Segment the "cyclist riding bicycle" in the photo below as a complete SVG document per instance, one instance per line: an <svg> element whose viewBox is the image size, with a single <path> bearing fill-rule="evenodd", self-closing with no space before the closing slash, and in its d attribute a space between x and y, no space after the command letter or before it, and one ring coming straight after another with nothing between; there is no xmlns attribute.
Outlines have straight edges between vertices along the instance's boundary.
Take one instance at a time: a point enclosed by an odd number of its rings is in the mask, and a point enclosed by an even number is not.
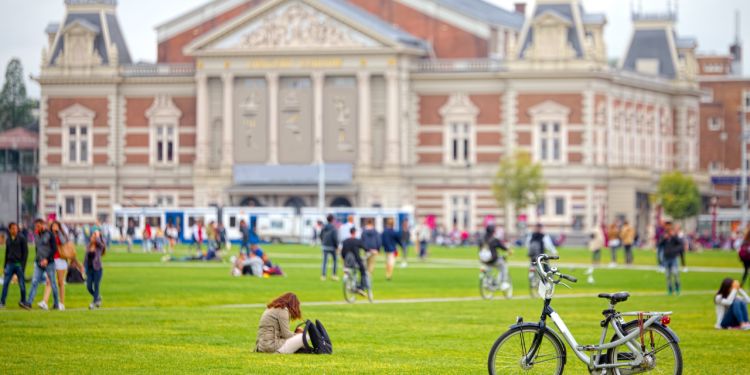
<svg viewBox="0 0 750 375"><path fill-rule="evenodd" d="M358 268L360 275L360 282L358 286L358 292L362 293L367 286L366 279L367 276L365 267L361 257L360 258L359 249L365 252L368 250L364 245L362 241L356 237L357 231L355 227L351 227L349 231L350 235L342 244L342 256L347 268Z"/></svg>
<svg viewBox="0 0 750 375"><path fill-rule="evenodd" d="M505 251L509 257L513 252L505 246L496 236L495 233L496 229L494 225L490 224L486 228L485 234L480 243L479 256L480 260L485 266L494 268L498 270L496 284L500 286L500 291L505 291L509 289L511 285L509 279L508 266L506 260L506 255L501 255L498 250L499 249Z"/></svg>
<svg viewBox="0 0 750 375"><path fill-rule="evenodd" d="M554 245L554 243L549 235L543 233L543 225L540 223L536 223L534 232L527 235L525 243L528 250L528 255L530 259L530 263L533 263L539 255L544 254L548 251L552 255L557 255L557 250Z"/></svg>

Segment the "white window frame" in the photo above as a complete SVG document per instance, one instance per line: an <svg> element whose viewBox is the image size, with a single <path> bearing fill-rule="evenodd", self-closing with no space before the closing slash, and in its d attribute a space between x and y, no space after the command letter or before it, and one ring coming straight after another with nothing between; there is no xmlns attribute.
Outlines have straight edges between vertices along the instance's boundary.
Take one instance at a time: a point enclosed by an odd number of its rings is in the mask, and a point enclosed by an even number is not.
<svg viewBox="0 0 750 375"><path fill-rule="evenodd" d="M529 109L533 131L533 142L534 148L533 157L534 161L547 165L560 165L568 163L568 136L567 132L570 109L562 105L551 100L548 100ZM548 128L558 123L559 127L560 158L556 160L543 160L541 156L542 146L542 125L546 123Z"/></svg>
<svg viewBox="0 0 750 375"><path fill-rule="evenodd" d="M176 192L154 191L150 191L150 197L149 202L150 200L152 206L156 207L171 208L178 207L178 193ZM159 198L163 197L167 197L172 199L173 205L159 205Z"/></svg>
<svg viewBox="0 0 750 375"><path fill-rule="evenodd" d="M721 117L717 116L710 116L707 120L707 127L709 131L720 131L723 127L723 122Z"/></svg>
<svg viewBox="0 0 750 375"><path fill-rule="evenodd" d="M529 208L527 212L528 217L539 222L546 223L550 223L560 225L567 225L571 223L573 218L572 192L559 190L549 190L543 195L542 200L545 206L545 212L540 215L536 205ZM556 210L556 199L564 199L564 213L561 215L557 215Z"/></svg>
<svg viewBox="0 0 750 375"><path fill-rule="evenodd" d="M80 165L84 166L93 164L94 155L93 154L93 144L94 120L96 113L92 110L79 104L75 104L58 113L61 120L62 132L62 161L68 165ZM73 159L69 151L69 144L71 140L70 129L75 128L76 155ZM81 162L81 140L87 141L87 159ZM81 131L85 127L87 131L85 139L80 135Z"/></svg>
<svg viewBox="0 0 750 375"><path fill-rule="evenodd" d="M171 97L167 95L160 95L155 98L153 105L146 111L146 116L149 120L150 137L149 146L149 158L151 166L171 166L179 164L179 123L182 113L174 103ZM166 160L166 146L163 155L163 160L158 160L158 130L161 128L165 129L163 137L166 137L167 129L173 129L172 138L173 147L172 154L172 160Z"/></svg>
<svg viewBox="0 0 750 375"><path fill-rule="evenodd" d="M97 199L96 192L92 191L78 191L74 192L61 192L60 195L62 201L60 203L63 207L61 214L63 220L78 221L94 221L97 217ZM83 202L84 198L91 198L91 213L87 214L83 214ZM74 198L74 213L72 214L67 213L67 206L66 202L67 198Z"/></svg>
<svg viewBox="0 0 750 375"><path fill-rule="evenodd" d="M702 90L701 99L700 98L701 103L712 103L714 100L714 90L711 88L706 88Z"/></svg>
<svg viewBox="0 0 750 375"><path fill-rule="evenodd" d="M469 232L473 232L476 225L475 217L476 213L476 199L474 191L466 191L456 190L444 192L444 216L445 226L449 231L453 229L453 221L454 213L457 212L463 213L468 216L468 223L464 223L463 220L459 220L455 227L459 230L465 230ZM454 198L459 200L458 205L454 205Z"/></svg>
<svg viewBox="0 0 750 375"><path fill-rule="evenodd" d="M458 93L451 96L446 104L439 110L443 123L443 161L445 165L457 166L464 167L476 164L476 133L477 117L479 113L479 109L471 101L468 95L462 93ZM459 151L457 160L453 158L453 142L458 137L459 145ZM454 125L464 129L455 134L453 131ZM464 143L468 144L469 151L467 157L464 157L465 151Z"/></svg>

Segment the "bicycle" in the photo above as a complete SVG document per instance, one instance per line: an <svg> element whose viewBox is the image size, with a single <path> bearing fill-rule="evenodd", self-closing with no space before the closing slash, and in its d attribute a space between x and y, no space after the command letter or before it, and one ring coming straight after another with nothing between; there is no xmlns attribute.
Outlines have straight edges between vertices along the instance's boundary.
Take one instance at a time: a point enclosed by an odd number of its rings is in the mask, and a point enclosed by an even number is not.
<svg viewBox="0 0 750 375"><path fill-rule="evenodd" d="M488 300L494 297L495 292L500 291L502 292L505 298L510 299L513 295L513 288L512 283L508 282L497 283L500 278L499 271L494 267L486 265L482 265L479 276L480 282L479 281L480 294L482 298Z"/></svg>
<svg viewBox="0 0 750 375"><path fill-rule="evenodd" d="M355 303L357 295L361 295L358 283L359 281L359 270L354 259L347 259L345 261L343 281L343 291L346 302L351 303ZM365 280L364 291L370 303L372 303L374 299L370 274L366 274L364 280Z"/></svg>
<svg viewBox="0 0 750 375"><path fill-rule="evenodd" d="M609 299L609 308L603 311L604 318L601 322L602 332L599 344L579 345L561 317L550 306L556 284L562 284L568 287L562 280L577 282L575 277L561 273L555 268L549 266L549 260L557 260L558 256L539 255L536 259L535 267L540 279L539 294L544 297L544 306L538 323L524 322L521 317L495 341L489 354L488 369L490 374L536 373L541 374L562 374L568 355L562 339L567 342L577 358L586 364L590 374L609 375L621 375L648 372L666 373L677 375L682 374L683 363L677 335L668 327L671 312L619 312L615 310L615 304L628 300L629 292L600 293L597 297ZM549 316L563 337L548 326L545 321ZM609 342L605 343L609 326L615 331ZM637 317L626 323L624 317Z"/></svg>

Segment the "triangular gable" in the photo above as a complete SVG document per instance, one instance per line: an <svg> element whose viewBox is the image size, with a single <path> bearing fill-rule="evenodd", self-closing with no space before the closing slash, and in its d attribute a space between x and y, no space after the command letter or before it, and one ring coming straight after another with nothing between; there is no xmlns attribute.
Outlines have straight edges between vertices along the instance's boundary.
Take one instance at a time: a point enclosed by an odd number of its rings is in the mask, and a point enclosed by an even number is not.
<svg viewBox="0 0 750 375"><path fill-rule="evenodd" d="M570 112L570 108L563 105L552 100L547 100L529 108L528 113L533 117L549 115L561 115L567 117Z"/></svg>
<svg viewBox="0 0 750 375"><path fill-rule="evenodd" d="M568 27L572 25L571 20L557 12L553 10L547 10L534 17L532 24L540 24L544 25L555 24L561 23Z"/></svg>
<svg viewBox="0 0 750 375"><path fill-rule="evenodd" d="M362 25L353 23L335 8L336 3L329 3L307 0L271 0L261 6L253 8L225 25L197 39L184 48L187 55L209 52L248 50L256 51L261 50L296 49L304 50L334 48L354 48L401 47L397 41L391 40Z"/></svg>

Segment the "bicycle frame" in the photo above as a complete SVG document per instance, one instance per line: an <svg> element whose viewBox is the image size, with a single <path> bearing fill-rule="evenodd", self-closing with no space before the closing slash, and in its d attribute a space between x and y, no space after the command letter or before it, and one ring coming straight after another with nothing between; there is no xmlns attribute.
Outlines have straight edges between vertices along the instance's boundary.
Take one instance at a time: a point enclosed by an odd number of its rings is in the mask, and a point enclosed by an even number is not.
<svg viewBox="0 0 750 375"><path fill-rule="evenodd" d="M614 305L610 305L609 310L605 310L605 319L602 323L602 332L599 344L593 345L579 345L577 341L561 317L550 305L554 292L555 284L549 277L540 277L539 294L544 297L544 307L538 325L540 329L536 333L529 351L524 360L526 364L530 365L536 355L545 331L550 330L559 340L559 335L548 327L546 320L548 316L560 332L565 340L578 358L585 363L590 370L596 370L629 366L633 367L641 365L644 359L644 355L637 340L641 333L640 329L625 335L622 326L624 322L622 316L648 316L648 319L644 320L642 325L643 329L650 327L664 316L672 312L653 312L643 313L633 312L619 313L615 311ZM603 352L621 345L627 346L635 356L630 362L599 363ZM611 325L618 339L611 342L606 342L608 329ZM547 274L539 263L537 264L540 275ZM595 352L590 358L586 353L588 352Z"/></svg>

